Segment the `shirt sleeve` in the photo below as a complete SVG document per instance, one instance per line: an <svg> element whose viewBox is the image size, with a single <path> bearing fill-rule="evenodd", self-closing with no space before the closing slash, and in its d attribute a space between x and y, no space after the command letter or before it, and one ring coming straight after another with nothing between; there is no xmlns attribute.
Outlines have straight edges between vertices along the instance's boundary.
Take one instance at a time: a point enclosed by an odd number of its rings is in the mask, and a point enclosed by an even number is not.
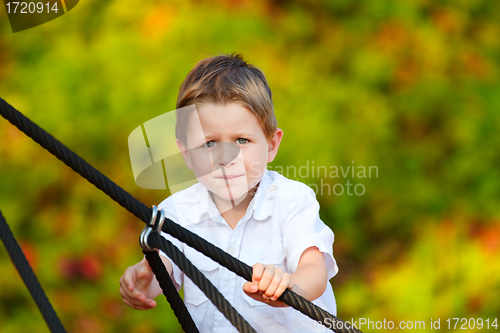
<svg viewBox="0 0 500 333"><path fill-rule="evenodd" d="M283 239L288 268L292 273L296 271L302 253L308 248L314 246L318 248L324 255L328 279L330 279L337 274L338 268L335 260L333 256L333 249L334 235L331 229L320 220L319 213L319 204L316 199L314 191L309 187L305 185L300 188L300 193L294 201L290 202L287 218L283 227Z"/></svg>
<svg viewBox="0 0 500 333"><path fill-rule="evenodd" d="M172 275L170 276L178 292L183 284L184 274L180 269L164 252L160 250L159 254L170 259L173 269ZM167 199L162 202L157 208L164 210L166 218L171 219L174 223L178 223L177 215L175 205ZM184 243L169 234L162 231L161 236L168 240L182 252Z"/></svg>

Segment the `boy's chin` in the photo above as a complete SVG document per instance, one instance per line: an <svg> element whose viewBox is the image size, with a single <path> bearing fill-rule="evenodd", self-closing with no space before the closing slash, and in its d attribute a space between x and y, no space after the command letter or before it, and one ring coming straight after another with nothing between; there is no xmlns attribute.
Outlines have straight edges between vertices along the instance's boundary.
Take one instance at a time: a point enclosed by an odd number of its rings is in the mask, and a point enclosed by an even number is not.
<svg viewBox="0 0 500 333"><path fill-rule="evenodd" d="M248 194L248 191L235 191L231 192L231 194L227 191L214 191L215 194L221 199L229 202L233 200L235 204L237 204L244 200Z"/></svg>

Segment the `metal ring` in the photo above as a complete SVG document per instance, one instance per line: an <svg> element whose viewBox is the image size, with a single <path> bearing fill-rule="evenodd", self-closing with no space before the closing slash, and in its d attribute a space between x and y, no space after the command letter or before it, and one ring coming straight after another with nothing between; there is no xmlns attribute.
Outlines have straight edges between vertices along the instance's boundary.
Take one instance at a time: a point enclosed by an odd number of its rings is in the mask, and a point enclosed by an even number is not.
<svg viewBox="0 0 500 333"><path fill-rule="evenodd" d="M152 229L150 226L145 226L140 236L139 242L141 247L146 251L153 251L157 249L150 247L147 241Z"/></svg>
<svg viewBox="0 0 500 333"><path fill-rule="evenodd" d="M156 230L159 235L161 235L162 227L165 221L165 212L162 210L160 210L160 219L156 227Z"/></svg>
<svg viewBox="0 0 500 333"><path fill-rule="evenodd" d="M152 208L152 216L151 220L149 224L149 226L153 226L156 220L158 212L158 209L156 205L153 205Z"/></svg>

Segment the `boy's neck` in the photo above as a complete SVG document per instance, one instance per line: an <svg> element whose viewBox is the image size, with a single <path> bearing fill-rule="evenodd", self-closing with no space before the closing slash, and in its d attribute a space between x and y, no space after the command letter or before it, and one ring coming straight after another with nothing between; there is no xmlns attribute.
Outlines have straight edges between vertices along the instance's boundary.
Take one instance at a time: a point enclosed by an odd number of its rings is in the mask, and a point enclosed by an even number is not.
<svg viewBox="0 0 500 333"><path fill-rule="evenodd" d="M216 195L210 192L211 197L222 216L226 221L231 228L234 229L239 221L245 214L248 208L249 204L253 198L255 194L260 183L261 182L248 191L248 193L242 201L237 203L232 200L225 200Z"/></svg>

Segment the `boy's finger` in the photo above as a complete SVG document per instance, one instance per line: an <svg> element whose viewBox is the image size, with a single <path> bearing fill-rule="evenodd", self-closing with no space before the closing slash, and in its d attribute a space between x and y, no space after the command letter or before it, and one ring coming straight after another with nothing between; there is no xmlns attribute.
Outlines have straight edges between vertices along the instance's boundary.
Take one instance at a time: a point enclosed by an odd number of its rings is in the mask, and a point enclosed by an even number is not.
<svg viewBox="0 0 500 333"><path fill-rule="evenodd" d="M156 302L153 300L149 299L145 302L147 305L148 309L150 309L156 307Z"/></svg>
<svg viewBox="0 0 500 333"><path fill-rule="evenodd" d="M276 292L282 281L283 272L279 269L275 269L277 270L274 270L274 274L272 279L264 294L263 295L264 298L271 298Z"/></svg>
<svg viewBox="0 0 500 333"><path fill-rule="evenodd" d="M273 301L277 300L290 285L289 281L285 280L282 280L271 299Z"/></svg>
<svg viewBox="0 0 500 333"><path fill-rule="evenodd" d="M153 308L156 306L156 302L153 300L143 298L145 299L141 301L135 300L130 300L130 304L131 302L133 304L135 308L142 310Z"/></svg>
<svg viewBox="0 0 500 333"><path fill-rule="evenodd" d="M265 292L268 288L273 278L274 274L274 266L270 265L267 265L258 284L259 288L259 290Z"/></svg>
<svg viewBox="0 0 500 333"><path fill-rule="evenodd" d="M129 291L133 291L135 286L133 281L130 279L131 280L127 280L123 283L125 283L125 285Z"/></svg>
<svg viewBox="0 0 500 333"><path fill-rule="evenodd" d="M145 295L140 292L139 292L136 290L134 290L133 294L132 292L132 297L140 302L145 302L147 300Z"/></svg>
<svg viewBox="0 0 500 333"><path fill-rule="evenodd" d="M127 268L124 273L120 280L120 283L122 283L130 289L128 290L133 290L134 282L136 274L136 271L134 267L133 266Z"/></svg>
<svg viewBox="0 0 500 333"><path fill-rule="evenodd" d="M125 298L123 298L123 303L124 303L128 306L132 308L135 308L135 306L134 306Z"/></svg>
<svg viewBox="0 0 500 333"><path fill-rule="evenodd" d="M255 284L259 283L260 280L265 269L265 266L262 264L258 263L253 266L252 281Z"/></svg>
<svg viewBox="0 0 500 333"><path fill-rule="evenodd" d="M124 298L127 296L127 295L123 287L124 286L120 286L119 292L123 299Z"/></svg>
<svg viewBox="0 0 500 333"><path fill-rule="evenodd" d="M128 289L130 291L134 290L133 289L133 285L132 283L127 281L124 277L123 275L120 279L119 283L120 285L120 290L124 290Z"/></svg>
<svg viewBox="0 0 500 333"><path fill-rule="evenodd" d="M126 305L135 309L140 309L141 305L142 307L142 302L141 302L127 294L123 294L122 292L122 299L123 301Z"/></svg>
<svg viewBox="0 0 500 333"><path fill-rule="evenodd" d="M151 300L148 302L142 302L132 301L125 298L124 297L123 301L126 305L137 310L147 310L156 307L156 302L152 300Z"/></svg>

